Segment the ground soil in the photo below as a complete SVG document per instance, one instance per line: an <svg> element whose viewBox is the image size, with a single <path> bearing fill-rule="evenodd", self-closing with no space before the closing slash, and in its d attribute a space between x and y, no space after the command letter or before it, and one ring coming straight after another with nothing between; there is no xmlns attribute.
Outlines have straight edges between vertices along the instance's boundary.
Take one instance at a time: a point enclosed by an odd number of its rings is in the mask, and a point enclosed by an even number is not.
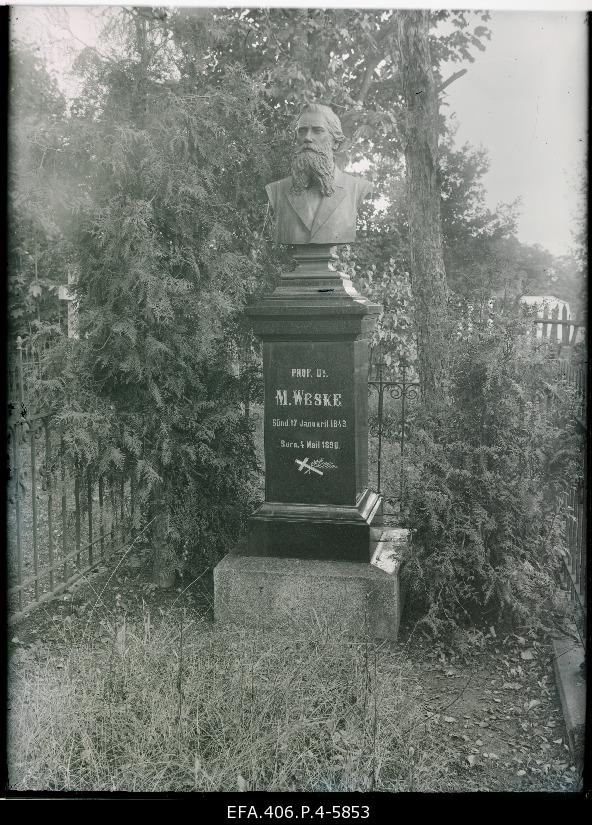
<svg viewBox="0 0 592 825"><path fill-rule="evenodd" d="M428 640L413 619L405 616L395 653L411 662L423 690L426 717L441 730L441 742L447 753L450 790L575 792L581 789L581 777L570 756L560 704L554 680L551 641L543 636L514 633L498 636L493 630L464 632L448 642ZM97 575L51 602L41 605L34 613L9 628L9 647L17 660L25 657L46 658L64 653L64 623L69 627L69 644L77 644L77 638L100 640L107 632L97 614L124 609L130 617L141 621L142 611L149 607L152 617L174 621L186 611L199 611L213 620L211 573L206 573L197 582L181 581L172 590L160 590L151 583L149 568L136 557L131 557L114 573L102 568ZM98 602L102 610L94 610Z"/></svg>
<svg viewBox="0 0 592 825"><path fill-rule="evenodd" d="M456 785L460 781L465 791L575 791L581 788L581 777L570 755L561 707L554 679L551 640L540 635L509 634L499 637L493 634L474 631L459 635L453 645L436 644L421 637L414 638L412 624L408 623L402 630L401 641L413 663L425 692L426 707L435 715L448 751L451 778Z"/></svg>

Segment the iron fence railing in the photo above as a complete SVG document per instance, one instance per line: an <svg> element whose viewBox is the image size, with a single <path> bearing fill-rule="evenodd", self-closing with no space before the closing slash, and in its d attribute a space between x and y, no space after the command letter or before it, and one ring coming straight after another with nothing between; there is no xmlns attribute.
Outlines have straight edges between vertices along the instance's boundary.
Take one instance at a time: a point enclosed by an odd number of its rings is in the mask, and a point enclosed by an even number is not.
<svg viewBox="0 0 592 825"><path fill-rule="evenodd" d="M35 606L58 594L88 571L111 560L133 536L135 500L133 481L131 477L95 474L91 465L73 459L66 453L63 427L56 430L53 424L55 413L45 413L14 417L8 428L9 456L9 480L7 501L8 591L9 616L15 619Z"/></svg>
<svg viewBox="0 0 592 825"><path fill-rule="evenodd" d="M405 508L405 449L409 434L409 402L419 399L419 381L414 380L414 374L407 361L401 358L396 371L382 359L371 362L368 382L370 397L375 393L376 399L376 415L370 414L370 432L376 439L376 451L374 463L376 468L376 491L382 493L383 477L384 442L386 437L397 446L398 483L389 492L386 500L398 507L399 515ZM385 410L385 400L389 408Z"/></svg>
<svg viewBox="0 0 592 825"><path fill-rule="evenodd" d="M573 616L584 650L586 646L587 608L587 497L586 473L587 469L582 461L582 474L558 494L558 505L564 515L564 524L566 553L562 558L561 584L568 594L573 610ZM582 445L582 459L584 458L587 434L586 422L587 362L583 357L574 357L571 350L563 350L552 360L556 385L547 400L551 410L556 409L563 396L569 393L571 412L580 433Z"/></svg>
<svg viewBox="0 0 592 825"><path fill-rule="evenodd" d="M563 556L562 575L562 585L569 595L574 611L574 618L582 644L586 647L587 609L587 567L586 538L587 522L586 489L584 484L581 482L564 492L563 501L566 516L565 521L565 533L567 553Z"/></svg>
<svg viewBox="0 0 592 825"><path fill-rule="evenodd" d="M34 399L32 378L35 374L34 362L27 371L22 348L19 344L9 384L7 515L8 609L9 621L15 621L36 606L55 596L93 569L112 560L127 543L133 540L136 521L137 501L133 472L100 473L92 463L85 463L67 450L68 432L55 410L38 410Z"/></svg>

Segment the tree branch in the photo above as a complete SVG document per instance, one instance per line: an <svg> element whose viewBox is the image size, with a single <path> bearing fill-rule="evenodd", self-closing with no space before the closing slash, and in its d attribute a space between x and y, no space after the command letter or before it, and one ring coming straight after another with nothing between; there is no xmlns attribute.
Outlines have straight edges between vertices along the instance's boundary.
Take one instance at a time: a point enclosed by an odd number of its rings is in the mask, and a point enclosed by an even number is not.
<svg viewBox="0 0 592 825"><path fill-rule="evenodd" d="M468 70L466 69L461 69L453 74L436 89L436 94L439 94L450 85L458 79L466 74Z"/></svg>
<svg viewBox="0 0 592 825"><path fill-rule="evenodd" d="M372 83L372 76L376 68L383 58L379 55L370 60L366 68L360 89L357 98L357 102L363 103Z"/></svg>
<svg viewBox="0 0 592 825"><path fill-rule="evenodd" d="M92 46L73 33L69 25L63 24L63 27L68 33L71 38L79 43L86 48L94 52L100 60L111 65L115 65L116 61L106 55L99 50L96 46Z"/></svg>
<svg viewBox="0 0 592 825"><path fill-rule="evenodd" d="M387 21L387 25L380 33L376 40L377 46L382 46L388 39L391 34L395 34L397 29L397 11L395 10L392 17Z"/></svg>

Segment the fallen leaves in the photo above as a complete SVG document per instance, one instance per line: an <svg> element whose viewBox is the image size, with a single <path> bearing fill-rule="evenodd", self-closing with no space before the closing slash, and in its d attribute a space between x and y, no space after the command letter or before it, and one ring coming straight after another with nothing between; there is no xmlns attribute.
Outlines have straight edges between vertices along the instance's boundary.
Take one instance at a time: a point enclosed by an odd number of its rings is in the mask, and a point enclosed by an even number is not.
<svg viewBox="0 0 592 825"><path fill-rule="evenodd" d="M459 770L464 770L473 790L485 779L492 790L514 790L527 782L530 789L573 790L578 780L569 768L567 748L560 727L563 723L555 692L545 644L532 635L522 636L495 637L490 632L485 654L481 649L472 657L460 658L450 654L436 665L431 694L435 706L446 707L454 698L455 716L445 716L443 711L429 714L431 723L439 726L443 743L447 738L451 747L462 747ZM455 680L465 680L470 672L472 680L462 691L454 686Z"/></svg>

